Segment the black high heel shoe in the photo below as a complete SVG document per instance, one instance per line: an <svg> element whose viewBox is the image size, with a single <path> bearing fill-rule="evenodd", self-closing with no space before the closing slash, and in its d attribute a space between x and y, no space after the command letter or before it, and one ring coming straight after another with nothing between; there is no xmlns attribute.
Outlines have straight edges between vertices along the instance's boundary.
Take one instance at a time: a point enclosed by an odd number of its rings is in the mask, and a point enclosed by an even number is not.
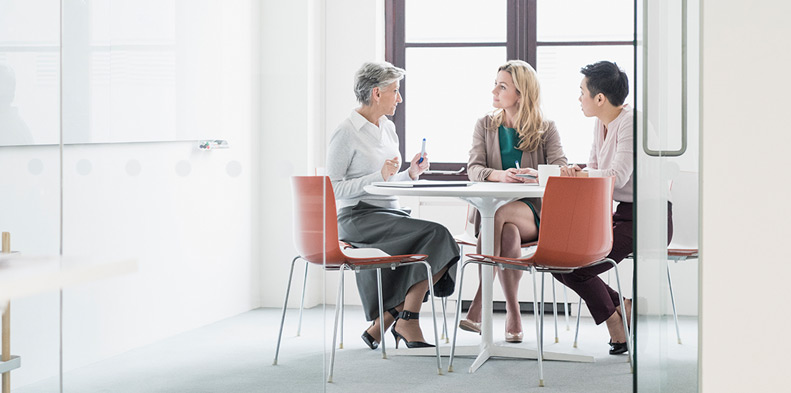
<svg viewBox="0 0 791 393"><path fill-rule="evenodd" d="M611 341L607 343L610 345L609 355L615 355L622 354L628 351L628 347L626 342L620 343L616 343Z"/></svg>
<svg viewBox="0 0 791 393"><path fill-rule="evenodd" d="M361 336L362 339L369 348L373 350L378 348L379 342L374 339L366 329ZM398 311L394 308L387 310L396 320L398 317ZM371 326L375 326L373 322Z"/></svg>
<svg viewBox="0 0 791 393"><path fill-rule="evenodd" d="M402 335L395 330L395 322L391 330L393 335L395 339L395 348L397 349L399 344L399 340L403 340L406 344L408 348L414 348L435 347L435 345L432 345L425 342L418 341L414 341L410 342ZM395 320L401 319L406 320L416 319L415 320L419 318L419 313L415 313L408 311L402 311Z"/></svg>

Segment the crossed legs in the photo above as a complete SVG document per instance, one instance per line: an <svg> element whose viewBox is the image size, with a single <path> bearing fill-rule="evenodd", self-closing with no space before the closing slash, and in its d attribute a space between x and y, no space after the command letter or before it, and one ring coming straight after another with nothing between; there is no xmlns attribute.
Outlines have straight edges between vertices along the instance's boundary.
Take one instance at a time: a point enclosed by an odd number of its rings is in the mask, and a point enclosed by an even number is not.
<svg viewBox="0 0 791 393"><path fill-rule="evenodd" d="M514 201L500 208L495 214L494 249L494 255L513 258L521 258L521 243L537 239L538 229L535 224L533 212L524 202ZM499 278L506 301L506 332L516 334L522 332L520 308L517 295L519 282L524 272L516 270L494 268L494 275ZM481 304L482 288L479 269L479 285L467 314L467 320L478 324L481 320ZM481 247L479 238L477 251L480 252Z"/></svg>

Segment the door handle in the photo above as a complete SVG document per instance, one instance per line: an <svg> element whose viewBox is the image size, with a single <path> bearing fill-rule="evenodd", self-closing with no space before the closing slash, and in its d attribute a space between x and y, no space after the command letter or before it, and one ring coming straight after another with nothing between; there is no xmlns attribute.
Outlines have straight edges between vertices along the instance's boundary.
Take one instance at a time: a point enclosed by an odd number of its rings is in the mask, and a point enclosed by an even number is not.
<svg viewBox="0 0 791 393"><path fill-rule="evenodd" d="M681 29L681 119L681 147L677 150L654 150L648 147L647 119L643 116L643 150L647 155L657 157L661 156L670 157L675 157L683 155L687 148L687 53L687 0L681 0L681 18L682 22Z"/></svg>

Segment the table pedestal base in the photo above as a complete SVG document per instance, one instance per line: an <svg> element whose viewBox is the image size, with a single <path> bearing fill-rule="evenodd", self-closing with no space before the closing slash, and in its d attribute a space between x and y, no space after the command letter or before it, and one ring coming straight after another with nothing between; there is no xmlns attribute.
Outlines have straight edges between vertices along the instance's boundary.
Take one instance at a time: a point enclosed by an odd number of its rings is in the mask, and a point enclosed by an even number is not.
<svg viewBox="0 0 791 393"><path fill-rule="evenodd" d="M493 345L483 349L476 345L474 346L457 346L455 357L468 357L477 356L470 368L468 373L473 373L485 363L488 359L493 358L532 359L537 359L537 350L513 346ZM574 354L544 351L544 360L575 362L590 363L595 362L593 356ZM397 349L388 349L388 354L398 356L436 356L435 348L418 348L412 349L401 348ZM443 356L449 356L450 352L450 347L440 347L440 354ZM449 367L448 372L454 372Z"/></svg>

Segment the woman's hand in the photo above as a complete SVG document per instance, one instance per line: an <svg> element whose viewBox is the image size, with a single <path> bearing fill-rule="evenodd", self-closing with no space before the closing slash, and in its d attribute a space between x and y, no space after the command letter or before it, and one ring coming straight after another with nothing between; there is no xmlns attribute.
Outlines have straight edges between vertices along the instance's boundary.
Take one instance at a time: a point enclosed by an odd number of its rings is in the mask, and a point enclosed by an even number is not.
<svg viewBox="0 0 791 393"><path fill-rule="evenodd" d="M413 157L410 165L409 172L410 179L417 180L420 175L424 172L429 169L429 162L426 154L423 155L423 161L420 163L417 162L420 160L420 152Z"/></svg>
<svg viewBox="0 0 791 393"><path fill-rule="evenodd" d="M582 172L581 168L575 164L574 165L564 166L560 166L560 172L561 170L560 176L572 177L581 177L580 175Z"/></svg>
<svg viewBox="0 0 791 393"><path fill-rule="evenodd" d="M524 168L520 169L512 168L504 170L496 170L486 179L490 181L509 183L536 183L538 174L536 170L532 168ZM527 174L537 177L535 178L517 177L517 174Z"/></svg>
<svg viewBox="0 0 791 393"><path fill-rule="evenodd" d="M391 177L397 173L400 166L398 157L393 157L395 158L386 160L381 170L381 174L384 181L388 181L390 177Z"/></svg>

